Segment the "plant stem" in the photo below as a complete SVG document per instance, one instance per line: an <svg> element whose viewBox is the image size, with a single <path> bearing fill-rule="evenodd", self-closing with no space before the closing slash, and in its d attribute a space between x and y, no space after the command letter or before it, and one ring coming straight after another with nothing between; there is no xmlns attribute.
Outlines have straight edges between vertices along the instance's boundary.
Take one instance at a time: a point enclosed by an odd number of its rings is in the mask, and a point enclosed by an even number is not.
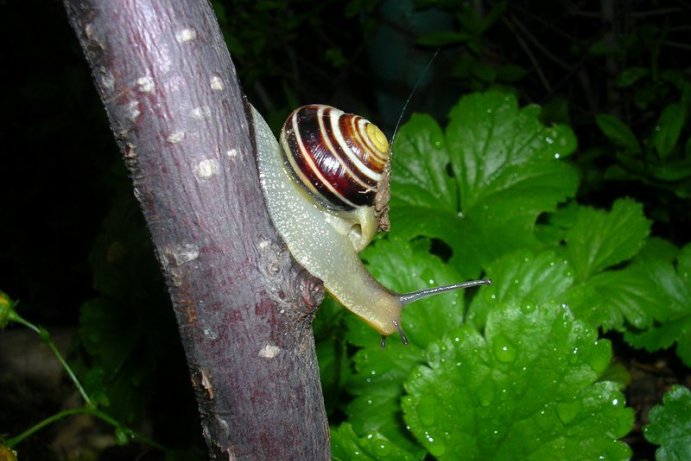
<svg viewBox="0 0 691 461"><path fill-rule="evenodd" d="M39 327L20 316L16 311L12 311L10 315L10 319L25 326L38 334L51 350L67 373L84 400L87 406L93 406L93 403L81 384L73 371L62 355L53 341L48 331L43 328Z"/></svg>
<svg viewBox="0 0 691 461"><path fill-rule="evenodd" d="M69 416L79 414L90 413L89 409L85 407L80 407L80 408L64 410L53 415L41 421L17 436L6 440L5 444L10 448L12 448L21 442L46 426Z"/></svg>
<svg viewBox="0 0 691 461"><path fill-rule="evenodd" d="M84 389L73 371L53 341L48 331L21 317L11 305L9 311L9 320L20 324L31 330L40 336L42 340L52 351L80 393L85 403L82 407L64 410L57 413L43 420L16 436L5 441L5 446L12 448L48 425L70 416L80 414L89 414L101 420L115 428L117 432L123 433L127 436L148 446L166 452L165 448L148 437L138 432L125 427L114 418L98 409Z"/></svg>
<svg viewBox="0 0 691 461"><path fill-rule="evenodd" d="M124 427L115 419L109 415L95 408L87 406L71 409L61 411L41 421L15 437L8 439L5 443L7 447L12 448L45 427L53 423L70 416L81 414L89 414L101 420L117 429L125 430L134 439L150 447L166 452L167 450L162 446L148 437L138 432Z"/></svg>

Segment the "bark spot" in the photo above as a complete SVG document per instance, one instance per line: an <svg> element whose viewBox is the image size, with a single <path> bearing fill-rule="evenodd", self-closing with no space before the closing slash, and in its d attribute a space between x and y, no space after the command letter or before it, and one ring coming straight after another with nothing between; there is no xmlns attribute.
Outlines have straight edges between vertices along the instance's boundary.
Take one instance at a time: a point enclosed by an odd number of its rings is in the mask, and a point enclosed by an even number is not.
<svg viewBox="0 0 691 461"><path fill-rule="evenodd" d="M181 244L165 247L163 251L167 265L180 266L186 263L197 259L199 255L199 248L196 244L188 243L183 243Z"/></svg>
<svg viewBox="0 0 691 461"><path fill-rule="evenodd" d="M112 74L105 67L101 66L98 72L100 80L101 85L105 90L109 91L113 91L115 84L115 80Z"/></svg>
<svg viewBox="0 0 691 461"><path fill-rule="evenodd" d="M176 131L172 133L166 138L168 142L172 143L170 144L175 144L183 140L185 136L185 132L183 131Z"/></svg>
<svg viewBox="0 0 691 461"><path fill-rule="evenodd" d="M213 75L210 80L210 86L212 90L217 91L222 91L224 88L224 84L222 78L217 75Z"/></svg>
<svg viewBox="0 0 691 461"><path fill-rule="evenodd" d="M217 174L219 165L217 160L213 159L205 159L200 161L195 168L195 172L199 178L204 180L209 178Z"/></svg>
<svg viewBox="0 0 691 461"><path fill-rule="evenodd" d="M194 119L201 120L210 117L211 113L211 109L208 106L204 105L206 106L197 107L193 109L192 108L191 114Z"/></svg>
<svg viewBox="0 0 691 461"><path fill-rule="evenodd" d="M140 114L141 116L141 112L139 109L139 102L135 100L134 101L130 101L127 106L127 110L129 115L130 120L134 121L135 123Z"/></svg>
<svg viewBox="0 0 691 461"><path fill-rule="evenodd" d="M281 350L280 347L270 344L266 344L259 352L259 356L263 358L270 359L276 357Z"/></svg>
<svg viewBox="0 0 691 461"><path fill-rule="evenodd" d="M203 332L205 337L211 340L213 340L217 339L217 337L216 333L212 330L208 328L207 328L203 330Z"/></svg>
<svg viewBox="0 0 691 461"><path fill-rule="evenodd" d="M180 30L175 34L177 42L182 43L189 42L195 40L197 37L197 33L195 29L191 28L184 28Z"/></svg>
<svg viewBox="0 0 691 461"><path fill-rule="evenodd" d="M226 150L226 155L230 158L236 158L238 154L238 150L234 148L232 148L227 151Z"/></svg>
<svg viewBox="0 0 691 461"><path fill-rule="evenodd" d="M145 93L149 93L153 92L155 87L153 79L149 76L144 76L137 79L136 83L139 91Z"/></svg>

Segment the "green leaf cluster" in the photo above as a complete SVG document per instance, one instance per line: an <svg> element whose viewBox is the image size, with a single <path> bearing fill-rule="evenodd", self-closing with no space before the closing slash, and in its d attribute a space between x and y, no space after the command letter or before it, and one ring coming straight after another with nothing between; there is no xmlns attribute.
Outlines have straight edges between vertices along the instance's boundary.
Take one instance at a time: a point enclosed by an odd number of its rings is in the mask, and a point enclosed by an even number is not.
<svg viewBox="0 0 691 461"><path fill-rule="evenodd" d="M691 108L691 85L680 75L667 72L655 81L655 92L664 84L673 87L676 93L674 100L661 108L653 122L653 126L638 135L635 134L636 127L630 126L612 114L597 114L596 124L614 148L615 164L608 168L605 174L606 178L620 181L627 180L638 180L651 187L673 194L679 198L684 199L691 197L691 132L689 128L689 112ZM633 68L623 71L618 84L625 88L636 84L641 85L639 78L649 76L645 69ZM647 106L648 100L640 105ZM643 88L653 92L648 86Z"/></svg>
<svg viewBox="0 0 691 461"><path fill-rule="evenodd" d="M661 461L681 461L691 459L691 414L691 391L683 386L676 386L663 396L663 404L652 409L649 414L650 423L644 429L644 434L647 440L660 446L656 453L656 460Z"/></svg>
<svg viewBox="0 0 691 461"><path fill-rule="evenodd" d="M522 459L629 459L632 450L621 440L633 427L633 411L626 407L623 391L628 376L613 360L610 341L598 337L598 331L612 330L634 346L654 350L673 346L685 364L691 364L689 324L691 313L689 245L681 249L667 241L649 237L651 222L645 217L642 205L628 198L617 199L608 211L580 205L574 200L580 175L566 160L576 149L576 138L567 125L544 126L539 120L539 106L519 107L515 96L502 90L464 96L451 111L445 128L426 115L415 115L400 130L393 147L391 216L392 230L362 253L375 278L398 293L480 276L491 277L493 284L468 293L449 293L405 307L402 320L411 345L392 340L382 350L375 332L351 315L344 316L346 328L339 351L355 346L355 353L339 355L337 374L333 370L334 361L323 361L323 371L341 377L336 388L351 395L339 408L348 419L331 431L334 459ZM320 359L331 354L323 350Z"/></svg>

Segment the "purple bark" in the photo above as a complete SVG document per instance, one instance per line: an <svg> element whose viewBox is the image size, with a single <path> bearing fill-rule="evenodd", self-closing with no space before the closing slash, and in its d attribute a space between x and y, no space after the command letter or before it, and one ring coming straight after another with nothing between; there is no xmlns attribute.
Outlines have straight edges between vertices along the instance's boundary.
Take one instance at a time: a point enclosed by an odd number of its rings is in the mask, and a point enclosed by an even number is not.
<svg viewBox="0 0 691 461"><path fill-rule="evenodd" d="M67 12L90 66L116 138L133 179L133 187L147 221L172 300L202 420L203 430L212 459L285 459L316 460L329 458L328 432L310 323L323 292L320 284L293 262L268 217L259 183L246 108L231 59L208 1L158 0L64 0Z"/></svg>

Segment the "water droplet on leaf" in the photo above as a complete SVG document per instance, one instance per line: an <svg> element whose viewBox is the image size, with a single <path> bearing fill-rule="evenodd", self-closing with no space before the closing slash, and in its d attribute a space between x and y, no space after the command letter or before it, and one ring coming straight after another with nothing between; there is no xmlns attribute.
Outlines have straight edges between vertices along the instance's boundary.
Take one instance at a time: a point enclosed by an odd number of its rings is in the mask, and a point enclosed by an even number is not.
<svg viewBox="0 0 691 461"><path fill-rule="evenodd" d="M501 362L506 363L513 362L516 357L517 351L514 345L510 343L508 339L501 335L495 337L493 343L493 348L494 354L497 360Z"/></svg>

